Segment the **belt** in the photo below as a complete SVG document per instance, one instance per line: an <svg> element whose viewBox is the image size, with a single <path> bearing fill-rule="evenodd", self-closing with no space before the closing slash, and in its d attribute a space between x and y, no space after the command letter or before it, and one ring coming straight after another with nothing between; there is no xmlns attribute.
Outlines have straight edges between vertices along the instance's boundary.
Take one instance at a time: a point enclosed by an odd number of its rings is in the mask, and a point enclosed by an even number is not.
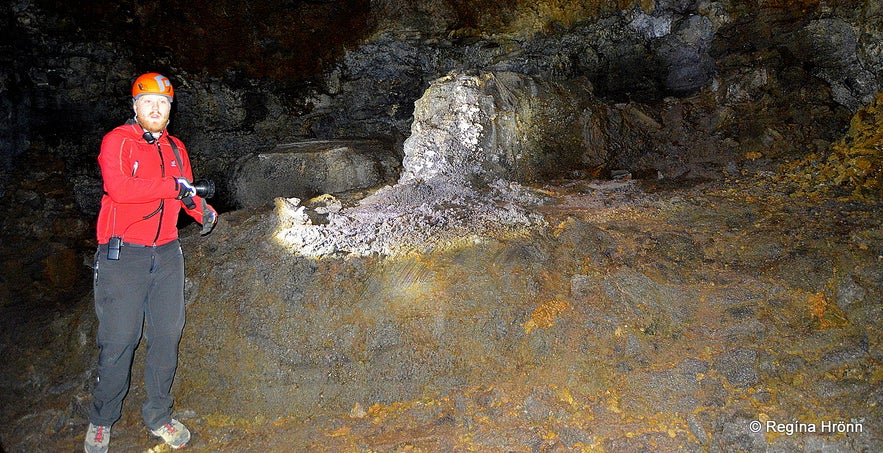
<svg viewBox="0 0 883 453"><path fill-rule="evenodd" d="M159 248L169 246L177 241L174 240L167 243L160 245L147 245L135 243L127 242L121 242L121 246L127 247L140 248L147 248L154 247ZM100 244L103 245L108 245L106 244Z"/></svg>
<svg viewBox="0 0 883 453"><path fill-rule="evenodd" d="M178 240L174 240L167 243L160 245L146 245L134 243L127 242L123 242L120 244L124 247L143 248L150 248L152 247L157 248L161 248L173 246Z"/></svg>

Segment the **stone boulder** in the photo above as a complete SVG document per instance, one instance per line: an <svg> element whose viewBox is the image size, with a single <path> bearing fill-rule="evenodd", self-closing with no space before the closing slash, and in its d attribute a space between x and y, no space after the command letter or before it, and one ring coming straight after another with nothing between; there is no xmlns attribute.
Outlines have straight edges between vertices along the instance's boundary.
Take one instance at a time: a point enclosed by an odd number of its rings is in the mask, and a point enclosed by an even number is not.
<svg viewBox="0 0 883 453"><path fill-rule="evenodd" d="M240 161L232 176L231 188L233 203L241 207L258 206L272 203L275 197L295 197L306 198L320 194L333 194L368 188L392 182L399 176L400 160L391 145L381 141L371 140L310 140L277 145L273 150L248 156Z"/></svg>
<svg viewBox="0 0 883 453"><path fill-rule="evenodd" d="M565 82L550 82L511 72L486 72L475 74L453 74L436 80L415 104L414 120L410 136L404 143L403 171L400 182L438 178L459 182L489 182L500 179L528 182L564 175L578 169L603 165L606 161L605 150L591 146L591 131L598 112L604 110L603 104L593 96L591 84L584 78Z"/></svg>
<svg viewBox="0 0 883 453"><path fill-rule="evenodd" d="M860 52L860 38L853 24L838 18L828 18L811 21L796 35L794 41L789 42L789 48L800 58L813 66L813 73L830 84L833 99L840 104L848 107L852 112L873 101L875 93L880 89L880 85L873 71L875 65L873 61L874 57L867 52ZM876 68L879 72L879 61Z"/></svg>

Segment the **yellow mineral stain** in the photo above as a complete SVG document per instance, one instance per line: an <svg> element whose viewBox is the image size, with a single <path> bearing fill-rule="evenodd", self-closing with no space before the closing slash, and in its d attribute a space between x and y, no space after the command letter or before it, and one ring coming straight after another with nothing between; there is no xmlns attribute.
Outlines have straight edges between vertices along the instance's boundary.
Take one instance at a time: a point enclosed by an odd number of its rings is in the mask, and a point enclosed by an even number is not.
<svg viewBox="0 0 883 453"><path fill-rule="evenodd" d="M549 327L554 325L556 319L565 311L572 307L567 301L560 299L553 299L542 304L534 310L529 320L524 323L523 326L525 333L530 334L534 329Z"/></svg>

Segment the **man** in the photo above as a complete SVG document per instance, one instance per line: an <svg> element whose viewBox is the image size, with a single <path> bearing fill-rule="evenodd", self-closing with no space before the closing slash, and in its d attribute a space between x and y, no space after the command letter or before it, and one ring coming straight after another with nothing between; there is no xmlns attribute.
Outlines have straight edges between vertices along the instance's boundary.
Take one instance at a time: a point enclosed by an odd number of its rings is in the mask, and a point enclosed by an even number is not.
<svg viewBox="0 0 883 453"><path fill-rule="evenodd" d="M99 349L98 372L84 445L86 453L107 452L112 425L121 417L122 402L129 388L133 355L141 338L143 325L147 344L145 376L147 399L142 408L142 417L149 431L175 449L183 447L190 440L190 432L184 425L171 417L173 401L170 392L177 365L179 344L184 324L184 263L176 225L181 208L203 225L202 234L209 234L217 220L217 212L200 196L192 183L192 172L187 152L182 142L166 132L174 91L169 79L157 73L146 73L137 78L132 87L134 119L114 129L104 137L98 159L105 190L97 223L98 248L94 266L95 309L99 323L97 339Z"/></svg>

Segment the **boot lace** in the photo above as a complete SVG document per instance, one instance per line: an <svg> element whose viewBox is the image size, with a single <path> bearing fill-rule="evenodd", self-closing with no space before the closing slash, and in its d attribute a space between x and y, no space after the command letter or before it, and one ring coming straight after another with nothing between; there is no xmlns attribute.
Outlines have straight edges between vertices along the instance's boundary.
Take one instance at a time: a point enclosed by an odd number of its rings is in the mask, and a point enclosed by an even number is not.
<svg viewBox="0 0 883 453"><path fill-rule="evenodd" d="M94 442L99 444L102 443L105 435L105 427L103 426L97 426L94 438Z"/></svg>

